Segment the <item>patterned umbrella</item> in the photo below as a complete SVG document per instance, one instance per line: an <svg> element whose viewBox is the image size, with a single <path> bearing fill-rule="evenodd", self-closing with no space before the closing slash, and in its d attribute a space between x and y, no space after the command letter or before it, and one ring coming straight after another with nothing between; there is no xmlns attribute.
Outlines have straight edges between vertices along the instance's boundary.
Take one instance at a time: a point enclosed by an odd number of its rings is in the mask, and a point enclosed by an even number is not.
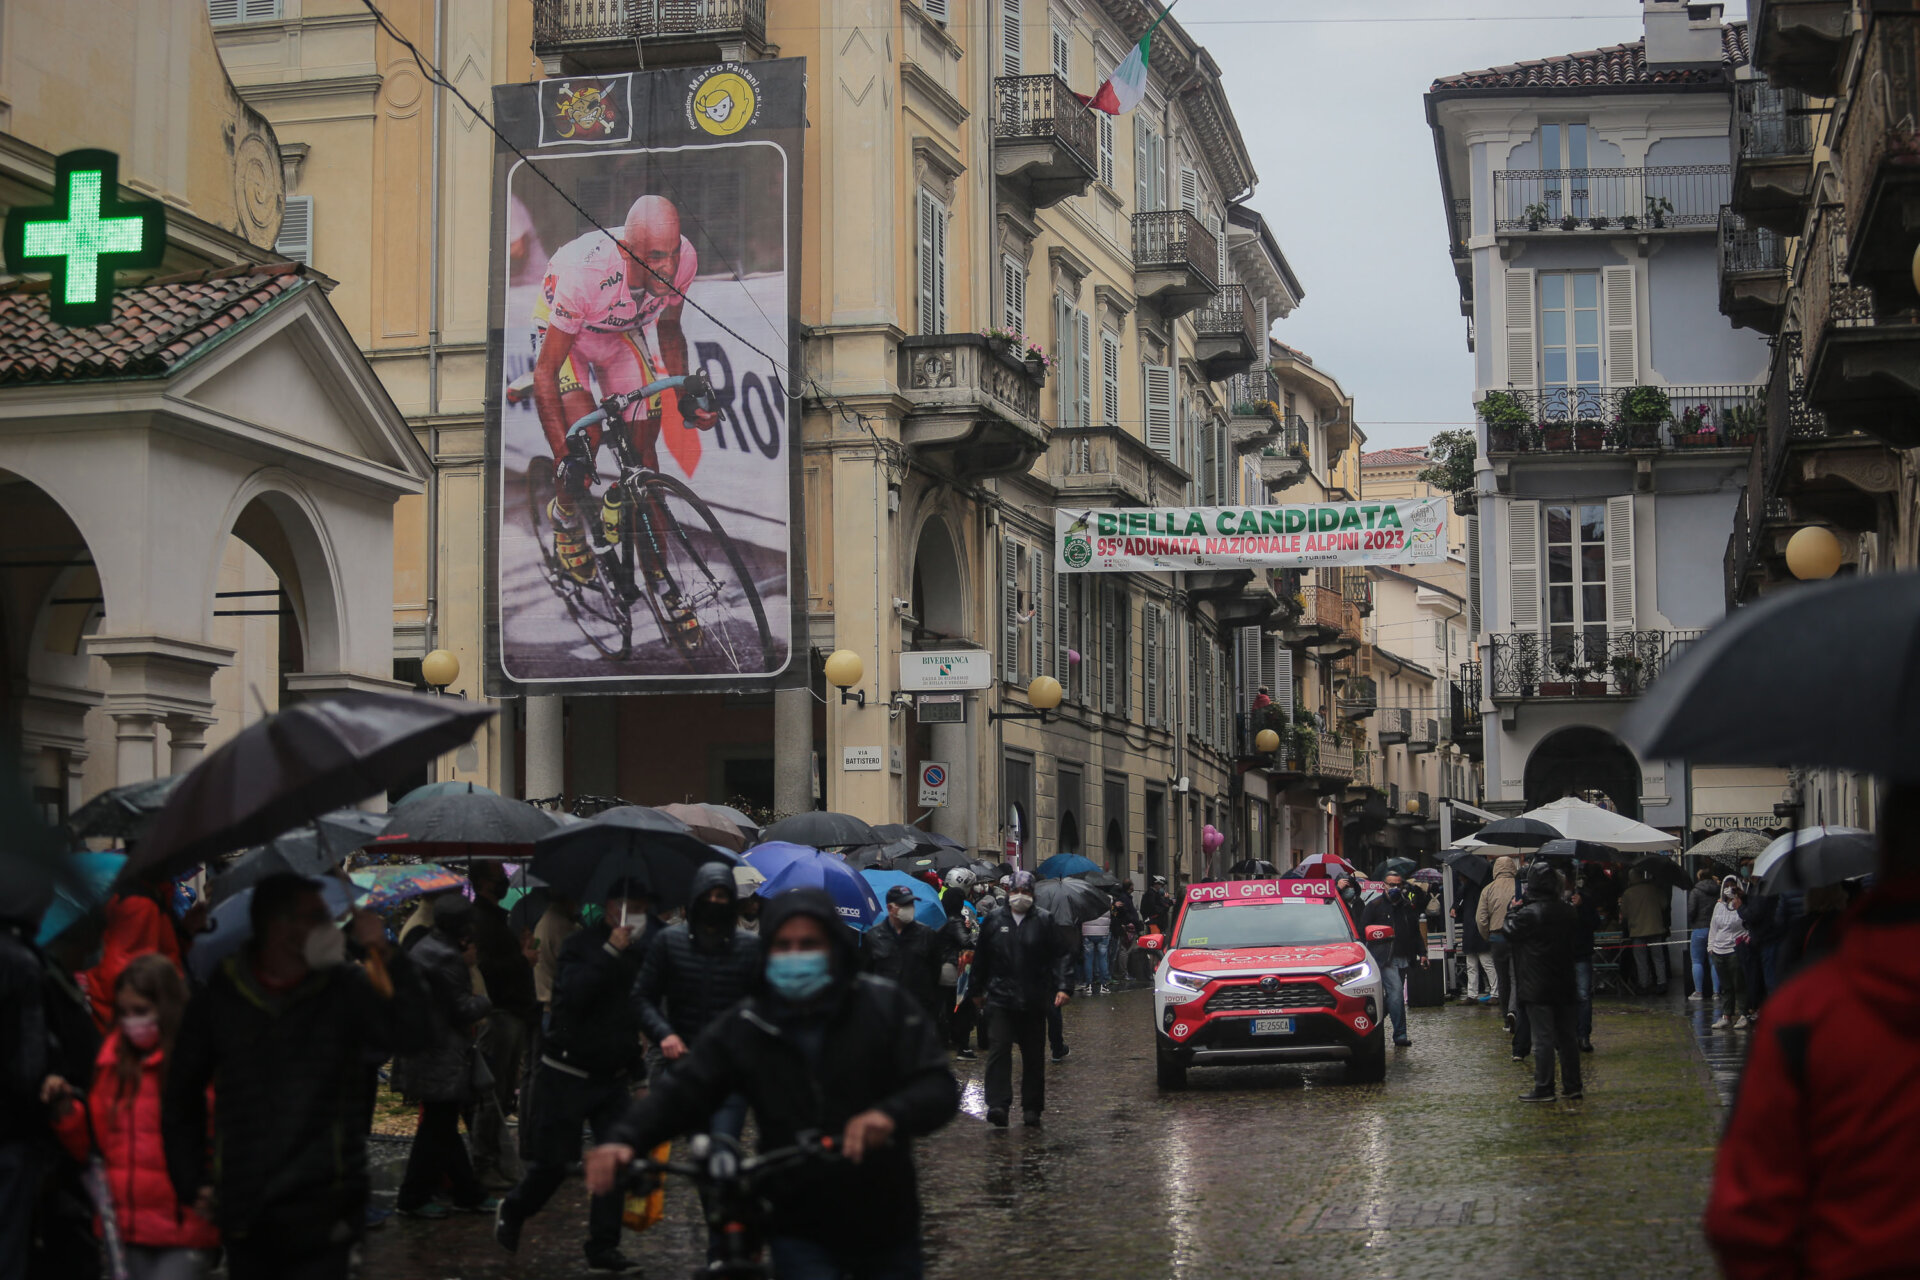
<svg viewBox="0 0 1920 1280"><path fill-rule="evenodd" d="M433 862L407 865L393 865L369 868L351 873L350 880L366 894L362 904L370 911L384 912L410 899L461 888L466 884L464 877Z"/></svg>

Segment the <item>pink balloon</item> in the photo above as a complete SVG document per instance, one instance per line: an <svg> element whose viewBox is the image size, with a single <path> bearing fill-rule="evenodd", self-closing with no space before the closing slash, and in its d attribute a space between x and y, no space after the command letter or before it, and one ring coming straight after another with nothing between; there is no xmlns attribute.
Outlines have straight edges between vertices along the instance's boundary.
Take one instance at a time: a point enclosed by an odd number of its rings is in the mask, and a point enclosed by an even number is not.
<svg viewBox="0 0 1920 1280"><path fill-rule="evenodd" d="M1082 660L1081 654L1076 650L1070 648L1067 652L1067 657L1069 664L1079 664Z"/></svg>
<svg viewBox="0 0 1920 1280"><path fill-rule="evenodd" d="M1211 853L1219 849L1224 844L1225 836L1210 823L1203 827L1202 839L1203 851Z"/></svg>

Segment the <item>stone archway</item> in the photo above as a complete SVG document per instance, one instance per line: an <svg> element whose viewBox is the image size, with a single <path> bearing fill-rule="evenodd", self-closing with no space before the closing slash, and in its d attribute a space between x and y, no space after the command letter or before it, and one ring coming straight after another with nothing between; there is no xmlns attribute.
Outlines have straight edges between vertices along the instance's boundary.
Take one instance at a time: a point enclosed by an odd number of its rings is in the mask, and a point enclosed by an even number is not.
<svg viewBox="0 0 1920 1280"><path fill-rule="evenodd" d="M1589 726L1574 726L1555 731L1539 742L1528 757L1524 777L1525 807L1530 810L1564 797L1597 790L1611 800L1616 811L1637 821L1640 817L1640 764L1630 749L1609 731Z"/></svg>
<svg viewBox="0 0 1920 1280"><path fill-rule="evenodd" d="M325 531L325 521L293 475L273 470L252 475L235 495L224 526L229 536L251 548L274 571L287 612L290 633L282 638L282 681L295 672L320 674L340 672L344 669L346 624L342 586L336 555ZM213 549L217 564L227 558L226 538ZM208 599L209 611L217 609L214 599Z"/></svg>
<svg viewBox="0 0 1920 1280"><path fill-rule="evenodd" d="M909 601L914 622L910 640L914 647L930 649L952 648L970 638L967 580L959 549L947 518L931 513L921 524L909 573ZM921 724L917 718L907 733L906 810L910 821L918 816L917 796L920 761L941 761L949 766L948 804L935 811L927 823L931 829L966 844L971 844L971 824L976 788L973 724Z"/></svg>

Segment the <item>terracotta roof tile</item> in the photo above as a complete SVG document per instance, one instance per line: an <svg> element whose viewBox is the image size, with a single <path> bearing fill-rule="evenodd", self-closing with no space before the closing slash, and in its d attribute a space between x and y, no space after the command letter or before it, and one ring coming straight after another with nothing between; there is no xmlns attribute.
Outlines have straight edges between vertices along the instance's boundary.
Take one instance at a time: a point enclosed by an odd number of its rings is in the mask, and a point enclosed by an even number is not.
<svg viewBox="0 0 1920 1280"><path fill-rule="evenodd" d="M1411 448L1382 450L1364 453L1361 458L1362 468L1374 467L1426 466L1431 460L1425 446Z"/></svg>
<svg viewBox="0 0 1920 1280"><path fill-rule="evenodd" d="M166 376L206 344L314 279L296 263L241 267L149 282L117 290L110 322L91 328L71 328L55 324L49 316L46 282L20 282L0 290L0 385L83 381L110 378Z"/></svg>
<svg viewBox="0 0 1920 1280"><path fill-rule="evenodd" d="M1743 22L1722 26L1722 58L1719 66L1647 66L1643 40L1604 48L1441 77L1433 82L1432 91L1482 90L1499 91L1542 89L1571 89L1720 82L1731 78L1731 69L1748 64L1750 57L1747 28Z"/></svg>

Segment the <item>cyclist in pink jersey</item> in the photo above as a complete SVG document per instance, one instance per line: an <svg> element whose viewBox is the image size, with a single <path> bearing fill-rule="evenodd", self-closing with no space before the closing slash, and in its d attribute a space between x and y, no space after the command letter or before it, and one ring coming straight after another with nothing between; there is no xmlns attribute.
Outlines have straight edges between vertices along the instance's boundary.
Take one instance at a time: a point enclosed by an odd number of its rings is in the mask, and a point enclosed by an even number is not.
<svg viewBox="0 0 1920 1280"><path fill-rule="evenodd" d="M649 195L634 201L617 241L599 229L578 237L552 254L541 286L545 325L533 374L533 402L556 462L557 493L550 507L556 556L577 581L590 582L597 570L595 551L619 540L618 491L610 489L599 538L592 537L580 515L581 504L591 497L592 464L567 450L566 428L595 408L594 384L602 397L631 392L659 378L688 373L688 347L681 321L687 291L697 274L697 252L681 232L678 210L664 197ZM624 417L647 466L658 468L659 396L632 405ZM719 420L716 412L688 410L682 418L692 428L708 430ZM588 428L588 459L599 446L599 427Z"/></svg>

